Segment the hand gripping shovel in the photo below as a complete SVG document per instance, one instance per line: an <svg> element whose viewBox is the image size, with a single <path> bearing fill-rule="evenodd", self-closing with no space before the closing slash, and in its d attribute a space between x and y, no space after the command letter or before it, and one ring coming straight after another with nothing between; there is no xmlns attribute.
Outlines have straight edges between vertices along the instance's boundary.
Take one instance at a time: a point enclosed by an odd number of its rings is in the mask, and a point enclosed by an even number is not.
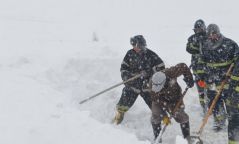
<svg viewBox="0 0 239 144"><path fill-rule="evenodd" d="M169 118L171 120L173 116L173 115L178 109L180 107L184 97L186 94L189 88L190 87L186 87L181 97L177 103L175 107L172 112L172 113ZM162 143L162 138L163 134L165 131L168 125L164 125L164 126L160 134L156 139L154 144L158 144Z"/></svg>
<svg viewBox="0 0 239 144"><path fill-rule="evenodd" d="M223 90L225 83L226 85L227 80L230 75L231 72L234 65L233 63L232 63L229 68L226 74L226 78L222 81L219 89L207 113L203 120L203 121L198 132L195 133L198 135L192 136L191 135L191 139L196 141L194 142L196 143L191 143L194 144L203 144L203 142L200 138L201 135L206 124L208 120L210 115L211 115L214 108Z"/></svg>

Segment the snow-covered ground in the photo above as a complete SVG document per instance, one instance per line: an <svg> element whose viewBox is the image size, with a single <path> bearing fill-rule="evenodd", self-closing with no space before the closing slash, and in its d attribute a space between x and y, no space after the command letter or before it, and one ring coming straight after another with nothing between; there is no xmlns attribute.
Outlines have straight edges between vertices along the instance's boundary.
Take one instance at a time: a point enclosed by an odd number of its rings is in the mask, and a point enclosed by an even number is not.
<svg viewBox="0 0 239 144"><path fill-rule="evenodd" d="M217 23L224 35L238 42L239 33L237 16L239 2L235 0L228 1L224 0L203 0L199 1L191 0L172 1L152 0L64 0L9 0L0 2L0 144L119 144L149 144L154 137L150 123L150 111L139 96L133 107L128 111L122 124L117 126L111 124L115 111L115 106L121 95L122 85L82 105L78 105L80 101L121 81L119 69L122 60L127 50L131 48L129 41L130 37L139 34L143 34L147 41L148 47L157 53L165 62L167 67L181 62L190 63L190 55L186 53L185 47L187 39L192 33L193 23L200 18L204 19L206 24ZM190 114L191 130L192 134L198 130L202 119L201 112L195 87L190 89L185 98L186 110ZM227 144L227 132L214 133L211 129L212 120L210 119L202 136L207 144ZM185 143L182 139L179 125L174 120L166 131L163 138L165 144L181 144ZM181 86L185 88L184 82L180 79Z"/></svg>

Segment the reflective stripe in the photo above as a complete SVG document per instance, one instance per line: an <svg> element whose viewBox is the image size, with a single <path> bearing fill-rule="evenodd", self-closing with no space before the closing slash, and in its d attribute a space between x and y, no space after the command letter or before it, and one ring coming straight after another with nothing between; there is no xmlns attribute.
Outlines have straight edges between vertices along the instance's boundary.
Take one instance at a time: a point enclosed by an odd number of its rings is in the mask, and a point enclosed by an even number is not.
<svg viewBox="0 0 239 144"><path fill-rule="evenodd" d="M129 110L129 107L128 106L118 105L117 106L117 111L121 112L125 112Z"/></svg>
<svg viewBox="0 0 239 144"><path fill-rule="evenodd" d="M205 62L203 60L199 59L198 62L198 64L205 64Z"/></svg>
<svg viewBox="0 0 239 144"><path fill-rule="evenodd" d="M229 106L231 105L231 101L227 99L226 99L225 103L228 107Z"/></svg>
<svg viewBox="0 0 239 144"><path fill-rule="evenodd" d="M204 102L204 98L199 98L200 103L201 102Z"/></svg>
<svg viewBox="0 0 239 144"><path fill-rule="evenodd" d="M195 70L194 69L193 74L202 74L206 72L203 70Z"/></svg>
<svg viewBox="0 0 239 144"><path fill-rule="evenodd" d="M226 105L226 106L239 109L239 104L235 105L237 104L232 104L230 100L226 99L225 103Z"/></svg>
<svg viewBox="0 0 239 144"><path fill-rule="evenodd" d="M155 66L160 67L165 66L165 64L163 63L160 64Z"/></svg>
<svg viewBox="0 0 239 144"><path fill-rule="evenodd" d="M235 89L236 92L239 92L239 87L238 85Z"/></svg>
<svg viewBox="0 0 239 144"><path fill-rule="evenodd" d="M237 76L231 75L231 77L230 77L232 80L239 81L239 77Z"/></svg>
<svg viewBox="0 0 239 144"><path fill-rule="evenodd" d="M141 91L140 90L133 87L129 87L136 93L139 94Z"/></svg>
<svg viewBox="0 0 239 144"><path fill-rule="evenodd" d="M233 62L233 60L229 60L231 61L227 61L222 63L207 63L207 66L212 67L221 67L229 65Z"/></svg>
<svg viewBox="0 0 239 144"><path fill-rule="evenodd" d="M190 44L190 48L194 49L195 50L199 50L199 48L194 46L191 42Z"/></svg>
<svg viewBox="0 0 239 144"><path fill-rule="evenodd" d="M231 140L230 139L228 144L239 144L239 142L237 141Z"/></svg>
<svg viewBox="0 0 239 144"><path fill-rule="evenodd" d="M157 72L157 68L165 67L165 64L163 63L156 65L152 68L154 72Z"/></svg>
<svg viewBox="0 0 239 144"><path fill-rule="evenodd" d="M225 84L223 89L229 89L229 84ZM220 88L220 85L216 86L217 90L221 89Z"/></svg>
<svg viewBox="0 0 239 144"><path fill-rule="evenodd" d="M225 119L225 116L223 115L219 115L215 117L216 122L217 121L221 121Z"/></svg>
<svg viewBox="0 0 239 144"><path fill-rule="evenodd" d="M120 64L124 65L123 64L129 67L129 64L124 61Z"/></svg>
<svg viewBox="0 0 239 144"><path fill-rule="evenodd" d="M122 70L120 71L121 73L126 72L130 72L127 70Z"/></svg>
<svg viewBox="0 0 239 144"><path fill-rule="evenodd" d="M210 91L211 90L218 91L219 90L221 86L219 85L215 85L215 83L211 84L208 84L207 87ZM223 88L224 89L229 89L229 84L225 84Z"/></svg>

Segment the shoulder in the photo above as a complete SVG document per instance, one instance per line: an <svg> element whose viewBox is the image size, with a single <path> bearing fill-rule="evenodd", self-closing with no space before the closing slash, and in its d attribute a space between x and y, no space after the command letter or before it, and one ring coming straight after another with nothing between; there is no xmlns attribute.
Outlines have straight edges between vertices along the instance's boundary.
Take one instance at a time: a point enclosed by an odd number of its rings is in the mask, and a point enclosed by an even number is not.
<svg viewBox="0 0 239 144"><path fill-rule="evenodd" d="M136 52L132 49L131 49L127 51L126 55L135 53Z"/></svg>
<svg viewBox="0 0 239 144"><path fill-rule="evenodd" d="M169 71L172 70L185 68L189 68L188 67L185 63L179 63L174 66L172 66L168 69Z"/></svg>
<svg viewBox="0 0 239 144"><path fill-rule="evenodd" d="M147 48L146 53L148 53L150 55L154 55L159 56L156 54L157 53Z"/></svg>
<svg viewBox="0 0 239 144"><path fill-rule="evenodd" d="M154 51L148 48L146 48L146 52L149 53L156 53Z"/></svg>
<svg viewBox="0 0 239 144"><path fill-rule="evenodd" d="M195 35L197 34L192 34L194 35L191 35L188 39L189 42L194 41L195 41L197 36Z"/></svg>
<svg viewBox="0 0 239 144"><path fill-rule="evenodd" d="M225 37L224 38L224 42L231 43L236 43L236 42L229 38Z"/></svg>
<svg viewBox="0 0 239 144"><path fill-rule="evenodd" d="M237 47L238 47L238 46L236 42L229 38L224 37L224 43L227 45L233 45Z"/></svg>
<svg viewBox="0 0 239 144"><path fill-rule="evenodd" d="M175 67L188 67L186 63L177 63L179 64L175 65Z"/></svg>

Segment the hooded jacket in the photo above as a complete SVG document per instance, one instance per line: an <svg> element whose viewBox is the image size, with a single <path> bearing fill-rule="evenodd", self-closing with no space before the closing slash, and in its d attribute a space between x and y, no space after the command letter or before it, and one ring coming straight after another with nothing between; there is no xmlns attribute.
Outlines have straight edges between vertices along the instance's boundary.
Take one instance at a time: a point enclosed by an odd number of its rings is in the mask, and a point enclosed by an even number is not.
<svg viewBox="0 0 239 144"><path fill-rule="evenodd" d="M175 66L173 66L162 71L165 73L166 77L166 81L164 86L161 90L161 91L156 93L152 91L151 94L153 102L159 103L163 105L164 105L165 108L173 109L181 97L182 95L182 91L180 86L177 81L177 78L181 76L182 75L184 76L184 80L187 79L193 81L192 73L190 71L189 67L184 63L180 63Z"/></svg>

